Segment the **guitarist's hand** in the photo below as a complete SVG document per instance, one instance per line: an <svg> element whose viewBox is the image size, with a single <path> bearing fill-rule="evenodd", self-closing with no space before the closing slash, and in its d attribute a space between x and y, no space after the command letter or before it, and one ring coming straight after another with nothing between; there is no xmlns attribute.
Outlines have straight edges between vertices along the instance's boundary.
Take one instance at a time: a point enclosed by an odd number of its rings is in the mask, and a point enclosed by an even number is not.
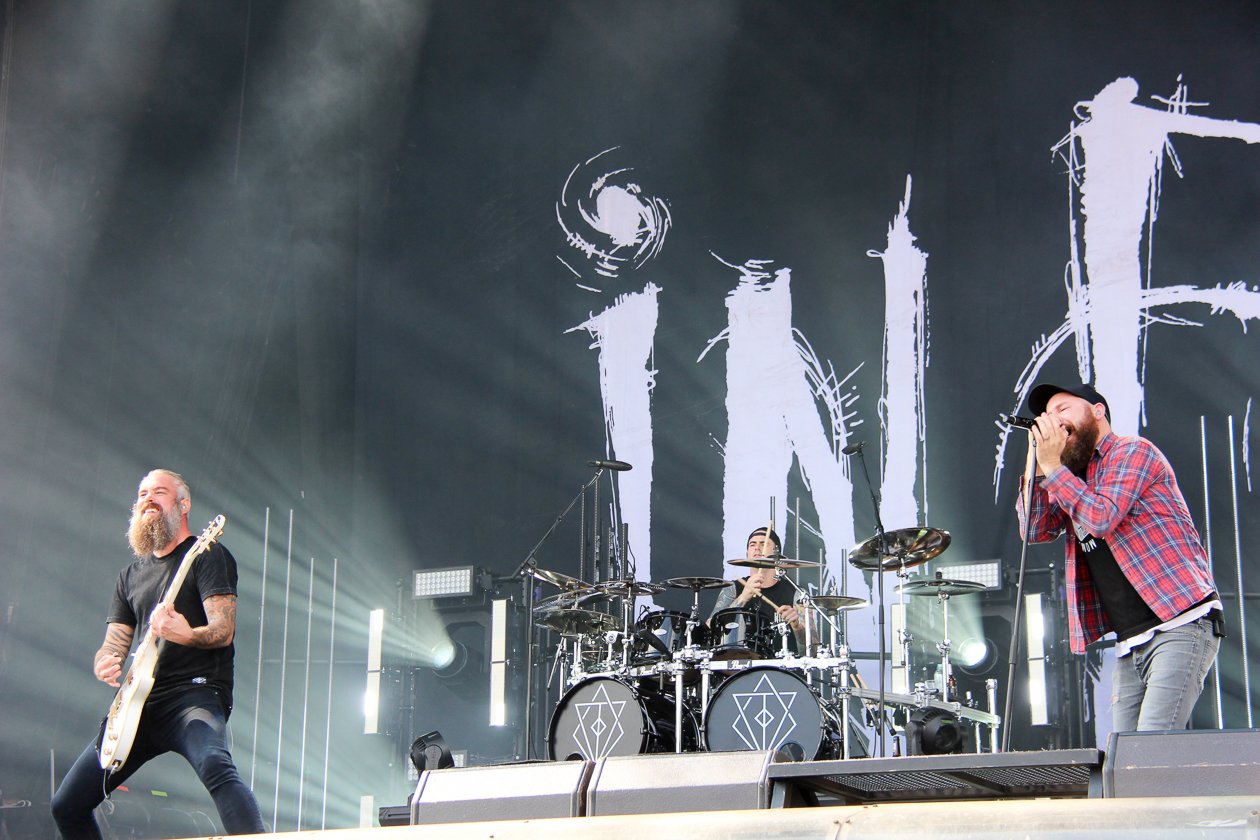
<svg viewBox="0 0 1260 840"><path fill-rule="evenodd" d="M194 638L192 628L184 616L176 611L173 606L168 604L164 607L160 606L153 611L150 620L150 626L157 637L181 644L188 645Z"/></svg>
<svg viewBox="0 0 1260 840"><path fill-rule="evenodd" d="M120 687L120 679L122 674L121 659L117 654L107 653L97 658L94 664L94 673L97 679L115 688Z"/></svg>

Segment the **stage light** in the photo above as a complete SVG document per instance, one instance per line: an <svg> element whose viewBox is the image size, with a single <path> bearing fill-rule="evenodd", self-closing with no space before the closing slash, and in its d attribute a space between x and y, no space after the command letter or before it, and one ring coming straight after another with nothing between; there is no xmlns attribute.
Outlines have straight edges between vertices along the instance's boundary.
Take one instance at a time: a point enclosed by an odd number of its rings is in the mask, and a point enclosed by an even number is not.
<svg viewBox="0 0 1260 840"><path fill-rule="evenodd" d="M382 647L385 613L385 609L376 609L369 612L369 636L364 703L364 734L377 734L380 730L380 710Z"/></svg>
<svg viewBox="0 0 1260 840"><path fill-rule="evenodd" d="M483 655L478 651L473 650L458 641L450 644L452 651L451 655L444 665L440 666L434 665L434 676L443 681L452 682L483 673Z"/></svg>
<svg viewBox="0 0 1260 840"><path fill-rule="evenodd" d="M967 676L982 677L993 671L998 659L998 650L994 643L987 639L976 637L969 637L959 644L956 650L955 658L958 669Z"/></svg>
<svg viewBox="0 0 1260 840"><path fill-rule="evenodd" d="M449 768L456 766L446 741L437 729L414 739L409 752L410 759L418 774L430 770Z"/></svg>
<svg viewBox="0 0 1260 840"><path fill-rule="evenodd" d="M1049 706L1047 692L1047 676L1046 669L1047 659L1045 645L1045 621L1041 593L1025 595L1026 651L1028 670L1028 698L1030 714L1030 724L1035 725L1045 725L1049 723Z"/></svg>
<svg viewBox="0 0 1260 840"><path fill-rule="evenodd" d="M433 598L464 597L472 595L484 588L483 574L472 565L437 569L413 571L413 598L418 599Z"/></svg>
<svg viewBox="0 0 1260 840"><path fill-rule="evenodd" d="M505 726L507 722L507 680L509 663L507 638L508 632L508 600L495 598L492 602L491 620L490 694L489 726Z"/></svg>
<svg viewBox="0 0 1260 840"><path fill-rule="evenodd" d="M933 707L915 709L911 712L905 728L908 755L925 755L957 753L962 751L965 729L958 717L954 713Z"/></svg>

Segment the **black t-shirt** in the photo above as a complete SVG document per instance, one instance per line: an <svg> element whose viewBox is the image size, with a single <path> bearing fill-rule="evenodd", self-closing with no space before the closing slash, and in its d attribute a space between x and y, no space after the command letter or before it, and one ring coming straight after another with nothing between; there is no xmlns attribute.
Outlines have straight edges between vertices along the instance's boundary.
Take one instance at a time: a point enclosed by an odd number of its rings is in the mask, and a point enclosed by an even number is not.
<svg viewBox="0 0 1260 840"><path fill-rule="evenodd" d="M197 539L191 536L164 557L149 557L137 560L120 572L107 622L134 626L136 643L147 631L150 614L162 597L184 557ZM228 708L232 702L234 645L212 649L194 648L163 640L150 699L157 699L185 688L206 685L219 689ZM175 610L184 616L193 628L208 624L202 600L212 595L236 594L237 572L235 560L227 549L214 542L195 559L174 602Z"/></svg>
<svg viewBox="0 0 1260 840"><path fill-rule="evenodd" d="M762 590L762 595L779 606L793 604L797 593L791 581L781 578L771 586ZM778 613L762 598L755 598L741 608L759 612L766 620L768 628L776 619ZM737 592L742 590L742 586L737 582L732 582L731 587L723 591L715 607L715 611L732 607ZM795 632L788 632L788 648L793 653L799 652ZM778 638L774 636L774 650L778 650Z"/></svg>
<svg viewBox="0 0 1260 840"><path fill-rule="evenodd" d="M1105 539L1077 530L1075 537L1077 541L1078 553L1084 560L1100 600L1118 640L1128 639L1159 625L1162 621L1145 602L1123 573Z"/></svg>

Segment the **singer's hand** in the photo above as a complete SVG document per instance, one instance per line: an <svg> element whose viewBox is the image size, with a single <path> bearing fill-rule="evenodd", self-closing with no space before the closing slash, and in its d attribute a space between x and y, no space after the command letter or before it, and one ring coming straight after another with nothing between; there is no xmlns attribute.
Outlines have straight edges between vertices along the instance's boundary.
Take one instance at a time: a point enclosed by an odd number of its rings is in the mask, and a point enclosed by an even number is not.
<svg viewBox="0 0 1260 840"><path fill-rule="evenodd" d="M1061 466L1061 456L1068 440L1067 432L1057 419L1048 413L1044 413L1036 418L1037 425L1032 434L1036 442L1036 457L1040 475L1049 475Z"/></svg>

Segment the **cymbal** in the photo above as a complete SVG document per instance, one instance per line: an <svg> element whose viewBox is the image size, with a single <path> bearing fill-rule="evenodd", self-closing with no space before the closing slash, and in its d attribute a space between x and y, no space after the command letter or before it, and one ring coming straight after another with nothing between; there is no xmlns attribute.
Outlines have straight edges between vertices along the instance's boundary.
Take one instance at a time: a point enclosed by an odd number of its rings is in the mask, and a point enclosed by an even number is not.
<svg viewBox="0 0 1260 840"><path fill-rule="evenodd" d="M589 588L590 584L569 576L556 572L535 567L530 572L531 576L541 581L553 584L565 589Z"/></svg>
<svg viewBox="0 0 1260 840"><path fill-rule="evenodd" d="M898 592L914 595L933 595L944 594L949 595L966 594L986 589L985 585L977 582L947 579L940 577L922 578L908 580L897 588Z"/></svg>
<svg viewBox="0 0 1260 840"><path fill-rule="evenodd" d="M587 588L588 589L570 590L536 601L534 608L535 613L541 613L556 609L573 608L606 596Z"/></svg>
<svg viewBox="0 0 1260 840"><path fill-rule="evenodd" d="M788 558L781 555L771 555L766 557L754 558L740 558L727 561L729 565L754 568L764 568L791 569L811 567L817 567L821 564L816 561L811 561Z"/></svg>
<svg viewBox="0 0 1260 840"><path fill-rule="evenodd" d="M731 581L722 578L708 577L678 577L665 580L664 585L668 587L690 589L698 591L707 589L724 587L730 585Z"/></svg>
<svg viewBox="0 0 1260 840"><path fill-rule="evenodd" d="M640 581L608 581L590 587L594 591L610 597L644 596L657 594L664 591L666 587L662 585Z"/></svg>
<svg viewBox="0 0 1260 840"><path fill-rule="evenodd" d="M871 571L881 569L885 571L918 566L936 557L948 548L952 538L948 531L930 527L916 527L886 532L886 547L882 547L879 535L871 537L851 550L848 561L857 568Z"/></svg>
<svg viewBox="0 0 1260 840"><path fill-rule="evenodd" d="M856 609L869 606L869 602L857 597L837 595L819 595L812 597L811 601L821 609L827 612Z"/></svg>
<svg viewBox="0 0 1260 840"><path fill-rule="evenodd" d="M615 626L614 618L604 613L580 609L555 609L542 614L537 618L539 623L563 635L580 635L596 633L611 629Z"/></svg>

